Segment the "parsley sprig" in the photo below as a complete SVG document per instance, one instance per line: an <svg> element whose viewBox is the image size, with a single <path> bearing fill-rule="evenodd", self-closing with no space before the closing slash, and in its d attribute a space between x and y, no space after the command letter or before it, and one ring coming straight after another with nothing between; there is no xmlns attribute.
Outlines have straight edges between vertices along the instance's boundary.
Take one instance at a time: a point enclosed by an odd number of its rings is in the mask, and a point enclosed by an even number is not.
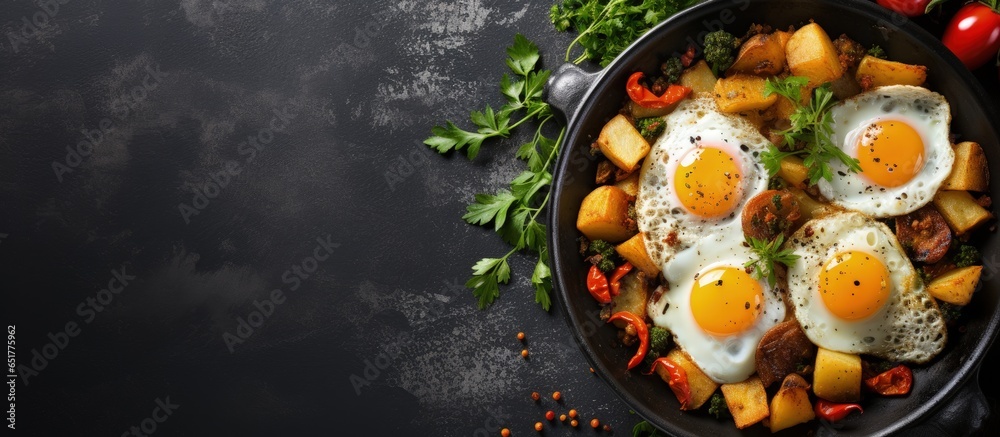
<svg viewBox="0 0 1000 437"><path fill-rule="evenodd" d="M542 100L544 86L550 74L549 70L535 70L540 56L537 46L522 35L516 34L513 45L507 48L507 64L515 77L505 73L500 81L500 90L508 102L497 111L488 105L484 110L470 112L470 121L478 128L473 131L463 130L450 121L446 121L445 126L435 126L432 130L433 136L426 139L423 143L442 153L465 148L468 158L473 159L477 156L483 142L488 139L498 137L508 138L512 130L531 119L546 120L552 115L551 107ZM521 109L525 113L519 120L512 122L512 116Z"/></svg>
<svg viewBox="0 0 1000 437"><path fill-rule="evenodd" d="M550 8L550 20L558 31L576 30L579 34L567 48L565 60L569 62L574 45L580 45L584 50L573 62L578 63L587 60L598 62L602 67L607 65L635 40L661 21L699 2L701 0L563 0Z"/></svg>
<svg viewBox="0 0 1000 437"><path fill-rule="evenodd" d="M757 279L767 278L769 285L773 287L777 280L775 270L776 263L780 263L788 267L800 257L794 254L791 249L780 250L784 240L784 235L780 234L775 238L770 240L747 237L747 242L757 257L745 263L744 268L753 268L753 276Z"/></svg>
<svg viewBox="0 0 1000 437"><path fill-rule="evenodd" d="M777 94L791 100L797 107L790 117L791 127L778 133L784 137L784 147L788 150L782 150L773 144L761 156L765 167L771 176L779 172L781 160L789 156L803 156L803 164L807 167L810 184L815 184L821 179L832 180L833 174L829 163L835 159L840 161L852 172L861 172L859 161L849 156L833 144L831 137L833 133L832 120L829 110L836 102L828 83L816 88L808 105L801 105L801 89L809 83L807 77L791 76L783 79L768 79L765 86L764 96Z"/></svg>
<svg viewBox="0 0 1000 437"><path fill-rule="evenodd" d="M468 223L483 226L492 225L497 234L513 248L499 258L483 258L473 265L473 275L466 283L466 287L471 288L480 308L490 306L499 295L499 285L509 283L511 275L509 257L525 249L538 255L531 279L535 292L535 300L546 311L550 310L552 285L546 238L546 227L538 220L550 197L548 187L552 181L551 170L559 151L565 127L554 140L543 133L546 123L553 119L551 107L542 98L542 90L551 72L537 67L540 56L538 47L518 33L512 46L507 49L507 64L513 75L504 73L499 87L507 102L496 112L488 105L484 111L475 111L470 114L471 121L479 128L475 131L465 131L448 121L444 127L437 126L432 129L432 135L423 142L441 153L466 148L468 159L474 159L484 141L491 138L508 136L514 128L532 120L538 124L532 139L517 150L516 157L524 161L528 168L511 181L508 189L503 189L493 194L477 194L462 218ZM517 121L510 122L516 115L521 115Z"/></svg>

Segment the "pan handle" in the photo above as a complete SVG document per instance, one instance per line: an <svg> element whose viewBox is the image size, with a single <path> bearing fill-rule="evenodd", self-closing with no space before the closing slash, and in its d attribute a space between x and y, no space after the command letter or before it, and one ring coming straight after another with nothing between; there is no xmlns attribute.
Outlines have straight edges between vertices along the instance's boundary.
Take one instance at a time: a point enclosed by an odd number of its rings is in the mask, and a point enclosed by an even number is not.
<svg viewBox="0 0 1000 437"><path fill-rule="evenodd" d="M546 101L566 118L567 122L571 122L575 119L588 91L601 75L601 71L595 72L588 72L571 63L566 63L557 68L547 82L546 93L547 91Z"/></svg>
<svg viewBox="0 0 1000 437"><path fill-rule="evenodd" d="M971 435L982 427L984 420L990 415L990 408L983 394L979 379L979 369L977 368L965 385L958 390L948 403L943 406L933 415L919 424L904 431L905 435L936 436L967 436Z"/></svg>

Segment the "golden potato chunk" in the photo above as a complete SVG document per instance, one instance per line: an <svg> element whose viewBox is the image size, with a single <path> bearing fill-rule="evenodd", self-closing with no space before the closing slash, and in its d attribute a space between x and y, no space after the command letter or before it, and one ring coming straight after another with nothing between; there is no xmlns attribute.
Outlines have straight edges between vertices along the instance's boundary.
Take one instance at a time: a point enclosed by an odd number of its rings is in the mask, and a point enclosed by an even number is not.
<svg viewBox="0 0 1000 437"><path fill-rule="evenodd" d="M772 433L803 423L809 422L816 417L808 393L809 385L800 375L793 373L786 376L780 388L771 401L769 425Z"/></svg>
<svg viewBox="0 0 1000 437"><path fill-rule="evenodd" d="M618 167L628 172L635 170L639 162L648 154L651 147L629 120L623 115L619 114L608 122L600 132L597 143L602 153L613 163Z"/></svg>
<svg viewBox="0 0 1000 437"><path fill-rule="evenodd" d="M717 79L708 65L705 60L701 60L689 68L684 70L681 75L679 80L679 84L692 89L692 93L696 94L713 93Z"/></svg>
<svg viewBox="0 0 1000 437"><path fill-rule="evenodd" d="M905 85L920 86L926 81L927 71L926 66L906 64L882 59L871 56L865 56L860 62L855 76L856 80L867 88L890 85Z"/></svg>
<svg viewBox="0 0 1000 437"><path fill-rule="evenodd" d="M616 247L617 253L627 261L650 277L655 278L660 272L659 266L651 260L645 247L643 234L640 232Z"/></svg>
<svg viewBox="0 0 1000 437"><path fill-rule="evenodd" d="M813 392L819 397L834 402L855 402L860 400L860 396L862 377L861 359L859 355L838 352L818 347L813 378Z"/></svg>
<svg viewBox="0 0 1000 437"><path fill-rule="evenodd" d="M619 294L612 299L612 312L626 311L640 316L647 313L647 301L650 293L649 286L644 274L639 270L633 270L620 280ZM629 324L622 320L617 320L613 322L618 328L623 329Z"/></svg>
<svg viewBox="0 0 1000 437"><path fill-rule="evenodd" d="M776 93L765 97L764 92L766 80L761 77L749 75L738 74L733 76L717 80L714 88L715 100L721 111L728 113L736 113L766 109L775 103L779 97Z"/></svg>
<svg viewBox="0 0 1000 437"><path fill-rule="evenodd" d="M587 195L582 202L577 221L577 228L589 239L594 240L599 239L611 242L620 242L629 238L635 233L628 226L628 220L629 196L623 191L615 186L606 185L599 187Z"/></svg>
<svg viewBox="0 0 1000 437"><path fill-rule="evenodd" d="M777 175L794 188L804 189L807 187L809 179L808 174L808 169L804 164L802 159L796 156L785 156L780 163L780 168Z"/></svg>
<svg viewBox="0 0 1000 437"><path fill-rule="evenodd" d="M961 235L965 234L990 220L992 214L977 203L975 199L966 191L942 191L937 192L933 200L934 204L956 234Z"/></svg>
<svg viewBox="0 0 1000 437"><path fill-rule="evenodd" d="M758 376L754 375L743 382L731 384L722 384L721 389L730 412L733 416L737 428L742 429L759 422L770 415L769 407L764 386Z"/></svg>
<svg viewBox="0 0 1000 437"><path fill-rule="evenodd" d="M780 37L774 34L758 34L749 38L741 47L732 66L727 71L727 75L738 73L751 74L761 76L770 76L778 74L784 69L786 60L785 48Z"/></svg>
<svg viewBox="0 0 1000 437"><path fill-rule="evenodd" d="M634 196L638 195L639 187L639 182L640 172L636 171L630 174L624 179L613 184L617 187L621 189L629 195Z"/></svg>
<svg viewBox="0 0 1000 437"><path fill-rule="evenodd" d="M989 171L983 150L979 144L974 142L963 142L953 146L955 158L951 173L941 186L942 190L954 190L983 192L988 191L989 181Z"/></svg>
<svg viewBox="0 0 1000 437"><path fill-rule="evenodd" d="M827 33L817 24L811 23L800 28L789 38L786 48L786 58L789 69L793 75L808 77L810 88L833 81L840 77L844 72L839 60L839 55Z"/></svg>
<svg viewBox="0 0 1000 437"><path fill-rule="evenodd" d="M689 385L691 392L691 397L687 406L687 410L694 410L700 408L712 395L715 392L719 385L708 377L693 361L688 355L679 348L675 348L668 353L666 357L684 369L687 375ZM662 366L657 366L657 372L663 380L669 383L670 377L666 369Z"/></svg>
<svg viewBox="0 0 1000 437"><path fill-rule="evenodd" d="M933 279L927 287L927 292L936 299L956 305L963 306L968 304L971 300L973 294L979 282L983 266L976 265L959 268L949 271Z"/></svg>

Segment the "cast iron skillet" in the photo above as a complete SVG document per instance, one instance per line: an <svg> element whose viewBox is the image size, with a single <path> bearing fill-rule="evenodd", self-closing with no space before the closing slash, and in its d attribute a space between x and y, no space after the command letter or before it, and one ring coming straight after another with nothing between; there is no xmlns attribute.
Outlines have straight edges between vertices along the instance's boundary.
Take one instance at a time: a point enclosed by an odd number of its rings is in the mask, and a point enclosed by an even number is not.
<svg viewBox="0 0 1000 437"><path fill-rule="evenodd" d="M586 152L606 121L615 115L624 97L624 83L633 71L655 72L664 57L684 50L690 42L700 42L707 31L724 28L739 36L753 23L767 23L778 29L815 20L834 38L843 33L866 45L877 44L884 48L892 60L929 66L928 86L946 96L952 108L952 132L983 145L994 177L990 192L1000 194L1000 131L1000 116L977 81L939 41L918 26L867 1L767 0L719 0L703 3L664 22L638 40L604 70L589 73L567 64L558 69L549 82L549 101L566 116L569 126L563 153L557 165L550 222L549 244L558 293L573 333L595 370L631 408L661 429L677 435L771 435L767 429L758 425L739 432L730 420L717 420L702 412L681 412L667 385L656 377L626 371L626 364L635 349L620 347L614 329L604 327L598 316L599 309L585 288L585 269L577 250L575 222L582 198L593 189L596 160ZM997 269L998 240L989 234L980 248L986 261L983 284L966 310L966 333L958 334L952 330L947 347L929 366L914 368L914 388L906 398L866 398L864 413L833 424L815 421L786 430L784 434L799 435L813 428L818 435L886 435L906 429L906 433L960 435L974 432L988 412L978 381L978 365L995 336L1000 318L1000 295L994 273Z"/></svg>

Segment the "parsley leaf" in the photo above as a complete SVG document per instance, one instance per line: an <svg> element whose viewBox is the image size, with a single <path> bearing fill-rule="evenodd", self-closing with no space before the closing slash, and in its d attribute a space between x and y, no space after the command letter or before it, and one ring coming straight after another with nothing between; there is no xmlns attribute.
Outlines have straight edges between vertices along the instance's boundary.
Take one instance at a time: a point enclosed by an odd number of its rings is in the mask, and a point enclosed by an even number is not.
<svg viewBox="0 0 1000 437"><path fill-rule="evenodd" d="M775 263L780 263L789 266L800 257L794 254L791 249L780 250L784 240L784 236L780 234L774 239L769 241L748 236L747 241L757 258L749 260L744 266L746 268L753 268L753 275L756 279L767 278L769 285L773 287L776 284Z"/></svg>
<svg viewBox="0 0 1000 437"><path fill-rule="evenodd" d="M584 50L573 62L578 63L587 60L598 62L602 67L607 65L635 40L661 21L699 2L700 0L563 0L550 8L549 19L558 31L576 30L578 35L566 50L566 60L569 61L574 47L578 45Z"/></svg>
<svg viewBox="0 0 1000 437"><path fill-rule="evenodd" d="M471 288L480 308L486 308L499 297L499 285L508 283L511 275L509 259L513 254L524 251L537 253L538 258L530 281L535 290L535 301L547 312L551 307L552 281L548 263L546 228L539 217L549 199L548 187L552 181L551 171L559 151L565 129L554 139L544 135L544 125L555 117L551 108L541 97L551 71L538 69L540 54L536 45L518 33L507 52L506 64L511 71L500 78L500 91L507 103L497 110L487 105L484 110L470 112L470 121L477 127L476 131L466 131L447 121L444 127L434 126L431 137L423 142L440 153L466 148L469 159L474 159L483 143L490 138L508 137L514 129L528 121L537 121L537 127L531 141L517 149L515 156L526 163L527 168L511 181L508 189L502 189L493 194L477 194L462 218L470 224L493 227L498 235L513 248L500 258L483 258L473 266L473 275L466 283L466 287Z"/></svg>
<svg viewBox="0 0 1000 437"><path fill-rule="evenodd" d="M790 76L784 79L767 79L764 95L778 94L792 101L797 107L790 117L791 127L778 133L784 137L785 152L773 146L761 154L762 160L770 175L775 175L780 167L780 160L788 156L800 156L808 170L809 184L814 185L821 179L832 180L833 172L830 166L831 161L838 160L851 172L861 172L859 161L849 156L834 144L831 137L833 133L832 120L829 110L835 103L834 97L828 83L814 89L813 97L807 106L801 104L801 88L809 82L807 78Z"/></svg>

